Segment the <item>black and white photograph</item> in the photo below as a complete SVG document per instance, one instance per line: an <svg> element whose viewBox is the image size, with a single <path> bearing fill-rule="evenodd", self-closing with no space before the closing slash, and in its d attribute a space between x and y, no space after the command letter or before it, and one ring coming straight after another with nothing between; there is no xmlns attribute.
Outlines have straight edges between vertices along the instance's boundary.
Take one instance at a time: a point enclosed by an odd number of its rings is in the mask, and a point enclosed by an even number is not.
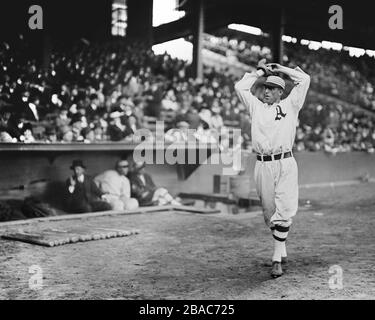
<svg viewBox="0 0 375 320"><path fill-rule="evenodd" d="M0 300L119 300L137 302L132 308L134 319L173 318L218 316L222 319L238 319L238 301L321 300L375 300L375 22L370 3L349 0L313 1L281 0L0 0Z"/></svg>

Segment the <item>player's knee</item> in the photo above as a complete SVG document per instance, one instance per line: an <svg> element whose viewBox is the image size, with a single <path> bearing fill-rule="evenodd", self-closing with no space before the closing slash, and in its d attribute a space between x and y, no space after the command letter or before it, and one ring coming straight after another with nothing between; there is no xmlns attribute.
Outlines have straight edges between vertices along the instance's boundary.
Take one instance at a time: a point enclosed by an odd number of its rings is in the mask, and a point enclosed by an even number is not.
<svg viewBox="0 0 375 320"><path fill-rule="evenodd" d="M111 202L110 200L111 209L114 210L119 211L124 210L124 205L122 201L120 200L112 200Z"/></svg>
<svg viewBox="0 0 375 320"><path fill-rule="evenodd" d="M129 198L124 204L125 210L134 210L138 208L139 206L138 200L134 198Z"/></svg>

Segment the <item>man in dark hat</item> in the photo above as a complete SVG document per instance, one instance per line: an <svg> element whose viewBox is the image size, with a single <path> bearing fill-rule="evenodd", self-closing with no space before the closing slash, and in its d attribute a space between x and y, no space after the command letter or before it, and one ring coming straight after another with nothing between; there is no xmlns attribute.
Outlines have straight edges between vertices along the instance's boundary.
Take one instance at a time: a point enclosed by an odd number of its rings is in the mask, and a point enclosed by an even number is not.
<svg viewBox="0 0 375 320"><path fill-rule="evenodd" d="M86 175L85 172L86 167L81 160L74 160L70 168L73 170L73 175L66 181L67 191L67 197L66 201L67 211L71 213L85 213L97 211L102 211L111 210L110 205L106 202L102 200L101 201L103 194L100 190L96 185L90 176Z"/></svg>

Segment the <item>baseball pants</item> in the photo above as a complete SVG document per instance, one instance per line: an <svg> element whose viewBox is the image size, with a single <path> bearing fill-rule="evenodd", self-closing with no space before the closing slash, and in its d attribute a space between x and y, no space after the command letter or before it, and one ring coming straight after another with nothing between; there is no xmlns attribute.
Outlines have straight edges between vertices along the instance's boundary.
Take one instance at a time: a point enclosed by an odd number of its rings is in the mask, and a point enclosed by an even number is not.
<svg viewBox="0 0 375 320"><path fill-rule="evenodd" d="M294 157L283 159L263 162L258 160L256 163L254 173L256 185L256 189L261 201L265 222L272 230L275 226L284 227L289 227L292 223L292 217L297 214L298 206L298 168Z"/></svg>

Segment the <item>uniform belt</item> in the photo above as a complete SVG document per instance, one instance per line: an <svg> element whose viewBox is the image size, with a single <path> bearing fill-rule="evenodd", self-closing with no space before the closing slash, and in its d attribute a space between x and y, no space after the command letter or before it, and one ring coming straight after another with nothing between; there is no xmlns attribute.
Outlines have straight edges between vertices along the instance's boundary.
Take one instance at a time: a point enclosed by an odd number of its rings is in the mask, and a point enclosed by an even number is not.
<svg viewBox="0 0 375 320"><path fill-rule="evenodd" d="M267 161L278 160L288 158L293 156L291 151L287 152L273 155L261 155L257 154L257 160L262 161Z"/></svg>

